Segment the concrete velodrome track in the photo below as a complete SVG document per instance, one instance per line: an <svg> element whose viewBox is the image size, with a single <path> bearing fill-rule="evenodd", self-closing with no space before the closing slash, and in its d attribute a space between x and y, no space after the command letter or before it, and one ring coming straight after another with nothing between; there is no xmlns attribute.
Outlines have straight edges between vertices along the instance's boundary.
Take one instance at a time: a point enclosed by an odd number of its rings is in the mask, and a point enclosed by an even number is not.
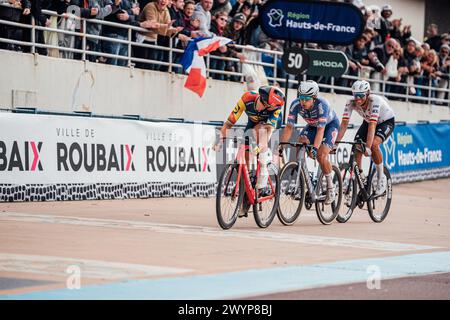
<svg viewBox="0 0 450 320"><path fill-rule="evenodd" d="M349 222L344 224L321 225L313 211L303 211L298 222L289 228L276 221L267 229L258 229L252 217L239 219L231 230L222 231L216 223L214 198L176 198L129 200L24 203L0 203L0 299L256 299L336 299L340 298L377 299L450 299L450 178L418 183L395 185L391 210L386 220L380 224L372 223L366 211L357 210Z"/></svg>

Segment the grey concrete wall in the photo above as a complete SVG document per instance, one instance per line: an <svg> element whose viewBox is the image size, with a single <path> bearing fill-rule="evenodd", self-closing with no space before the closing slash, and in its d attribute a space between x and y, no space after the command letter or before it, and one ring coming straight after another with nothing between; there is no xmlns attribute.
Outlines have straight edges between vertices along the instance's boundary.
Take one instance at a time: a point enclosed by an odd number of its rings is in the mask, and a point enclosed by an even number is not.
<svg viewBox="0 0 450 320"><path fill-rule="evenodd" d="M30 54L22 54L0 50L0 108L9 108L20 106L32 106L51 111L69 111L78 110L110 115L137 114L147 117L163 119L173 117L204 121L225 120L240 96L246 89L245 84L208 79L205 95L201 98L183 87L186 76L98 64L39 56L35 57ZM391 101L397 120L413 123L419 120L437 121L450 118L450 108L446 107ZM341 117L347 96L323 93ZM292 101L297 92L291 89L288 95L288 102ZM357 115L351 119L356 125L362 121ZM244 115L242 122L247 119Z"/></svg>

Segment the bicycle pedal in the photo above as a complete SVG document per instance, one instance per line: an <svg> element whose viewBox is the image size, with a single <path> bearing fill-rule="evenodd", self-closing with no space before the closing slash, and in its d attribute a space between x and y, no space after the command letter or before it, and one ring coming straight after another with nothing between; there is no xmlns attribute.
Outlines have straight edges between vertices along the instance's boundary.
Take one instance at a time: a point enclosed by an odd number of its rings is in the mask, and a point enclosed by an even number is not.
<svg viewBox="0 0 450 320"><path fill-rule="evenodd" d="M238 218L248 217L248 212L242 212L238 214Z"/></svg>

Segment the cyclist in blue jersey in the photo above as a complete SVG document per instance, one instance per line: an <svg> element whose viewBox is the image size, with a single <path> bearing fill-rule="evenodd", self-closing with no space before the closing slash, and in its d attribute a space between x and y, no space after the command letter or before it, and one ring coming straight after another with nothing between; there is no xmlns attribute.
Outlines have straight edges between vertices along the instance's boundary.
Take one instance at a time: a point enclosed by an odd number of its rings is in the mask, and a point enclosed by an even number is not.
<svg viewBox="0 0 450 320"><path fill-rule="evenodd" d="M298 141L301 143L311 144L315 145L309 155L312 159L317 159L322 170L325 175L327 183L327 192L325 204L329 204L333 202L336 196L336 191L332 179L332 166L328 159L328 155L333 148L339 131L340 123L335 111L331 109L327 100L318 96L319 90L318 84L311 80L301 82L298 88L299 97L291 103L287 124L282 133L280 140L282 142L288 142L292 134L299 114L306 121L307 125L301 132Z"/></svg>

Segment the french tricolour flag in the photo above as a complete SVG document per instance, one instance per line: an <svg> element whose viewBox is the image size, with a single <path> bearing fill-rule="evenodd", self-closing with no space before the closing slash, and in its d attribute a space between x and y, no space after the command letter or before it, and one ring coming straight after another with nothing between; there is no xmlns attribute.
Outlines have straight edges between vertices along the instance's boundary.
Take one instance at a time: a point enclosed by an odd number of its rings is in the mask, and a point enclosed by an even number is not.
<svg viewBox="0 0 450 320"><path fill-rule="evenodd" d="M185 85L186 88L196 93L201 97L202 97L206 88L206 67L203 56L218 49L218 48L231 42L233 40L223 37L215 36L208 38L195 38L189 41L188 45L181 60L181 62L183 69L188 75Z"/></svg>

